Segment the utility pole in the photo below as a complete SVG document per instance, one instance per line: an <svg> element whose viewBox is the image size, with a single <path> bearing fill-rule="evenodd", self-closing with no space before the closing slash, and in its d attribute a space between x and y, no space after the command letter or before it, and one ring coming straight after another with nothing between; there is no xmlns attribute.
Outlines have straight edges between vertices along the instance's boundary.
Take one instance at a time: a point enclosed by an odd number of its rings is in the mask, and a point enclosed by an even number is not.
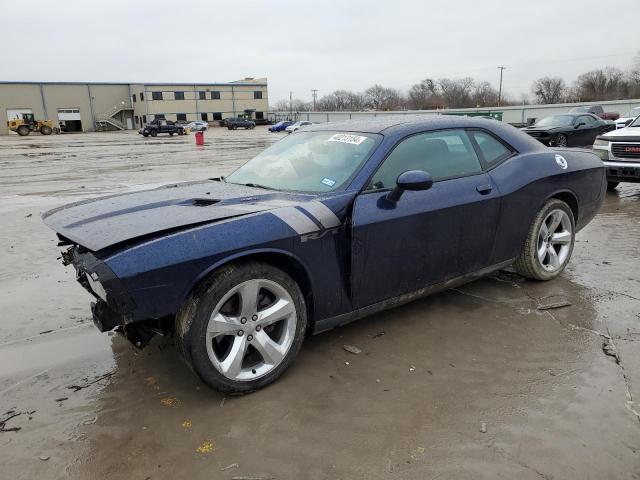
<svg viewBox="0 0 640 480"><path fill-rule="evenodd" d="M292 91L290 91L290 121L293 117L292 100Z"/></svg>
<svg viewBox="0 0 640 480"><path fill-rule="evenodd" d="M318 89L312 89L313 105L313 109L315 113L316 110L317 95Z"/></svg>
<svg viewBox="0 0 640 480"><path fill-rule="evenodd" d="M501 104L501 100L503 75L503 70L507 68L504 66L499 66L497 67L500 71L500 76L499 89L498 102L498 106L502 105Z"/></svg>

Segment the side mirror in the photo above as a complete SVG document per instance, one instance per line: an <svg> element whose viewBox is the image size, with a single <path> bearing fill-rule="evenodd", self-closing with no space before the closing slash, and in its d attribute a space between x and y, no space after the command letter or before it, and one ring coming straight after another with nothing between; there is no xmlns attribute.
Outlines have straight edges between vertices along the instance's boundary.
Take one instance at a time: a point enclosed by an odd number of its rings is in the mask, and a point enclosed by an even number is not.
<svg viewBox="0 0 640 480"><path fill-rule="evenodd" d="M581 123L576 124L574 128L576 129L580 127L585 125L585 123L583 122L579 122Z"/></svg>
<svg viewBox="0 0 640 480"><path fill-rule="evenodd" d="M385 197L392 202L398 202L405 190L412 191L426 190L431 188L433 183L433 178L429 173L418 170L409 170L411 171L406 171L399 175L396 182L396 187Z"/></svg>

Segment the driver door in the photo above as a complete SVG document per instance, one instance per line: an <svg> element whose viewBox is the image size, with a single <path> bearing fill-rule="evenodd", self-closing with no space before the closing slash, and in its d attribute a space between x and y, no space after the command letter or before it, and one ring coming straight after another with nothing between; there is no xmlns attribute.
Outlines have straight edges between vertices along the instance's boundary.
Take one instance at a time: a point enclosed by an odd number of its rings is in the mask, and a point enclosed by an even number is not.
<svg viewBox="0 0 640 480"><path fill-rule="evenodd" d="M356 197L352 219L352 287L355 308L361 308L395 296L413 292L427 286L482 269L489 265L498 220L500 196L496 186L488 174L484 173L474 149L465 131L460 129L421 133L407 137L396 146L374 175L367 190ZM399 174L408 170L422 170L431 174L435 182L430 189L422 191L405 191L397 203L389 202L386 198Z"/></svg>

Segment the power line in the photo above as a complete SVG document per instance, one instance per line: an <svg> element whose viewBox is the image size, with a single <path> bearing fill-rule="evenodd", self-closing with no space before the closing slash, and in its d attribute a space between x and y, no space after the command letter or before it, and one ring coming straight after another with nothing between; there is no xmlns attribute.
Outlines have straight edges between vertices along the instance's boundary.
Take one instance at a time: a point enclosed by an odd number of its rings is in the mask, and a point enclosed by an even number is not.
<svg viewBox="0 0 640 480"><path fill-rule="evenodd" d="M318 89L312 89L313 105L313 110L316 111L316 107L317 95Z"/></svg>

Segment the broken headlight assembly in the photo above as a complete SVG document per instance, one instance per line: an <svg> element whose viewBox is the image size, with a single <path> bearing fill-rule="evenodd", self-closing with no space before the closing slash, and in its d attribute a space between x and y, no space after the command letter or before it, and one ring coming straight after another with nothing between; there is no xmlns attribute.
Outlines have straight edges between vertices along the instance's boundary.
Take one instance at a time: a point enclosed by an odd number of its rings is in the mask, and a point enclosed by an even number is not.
<svg viewBox="0 0 640 480"><path fill-rule="evenodd" d="M97 296L102 300L106 302L107 300L107 294L105 289L99 280L98 275L94 272L86 274L86 278L87 282L93 293Z"/></svg>

